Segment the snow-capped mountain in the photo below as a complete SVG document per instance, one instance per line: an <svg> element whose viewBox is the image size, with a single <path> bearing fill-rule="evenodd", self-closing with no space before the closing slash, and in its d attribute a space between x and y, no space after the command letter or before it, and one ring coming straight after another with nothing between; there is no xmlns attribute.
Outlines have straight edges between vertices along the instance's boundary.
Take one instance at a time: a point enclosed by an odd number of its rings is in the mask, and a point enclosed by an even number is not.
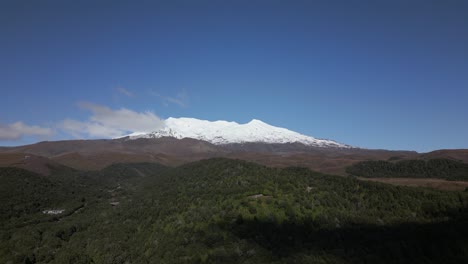
<svg viewBox="0 0 468 264"><path fill-rule="evenodd" d="M130 139L147 138L173 137L178 139L189 138L206 141L216 145L221 145L239 143L301 143L305 145L319 147L351 148L349 145L341 144L331 140L318 139L308 136L283 128L272 126L261 121L255 119L245 124L239 124L235 122L219 121L210 121L191 118L171 118L165 119L165 127L149 133L133 133L127 136Z"/></svg>

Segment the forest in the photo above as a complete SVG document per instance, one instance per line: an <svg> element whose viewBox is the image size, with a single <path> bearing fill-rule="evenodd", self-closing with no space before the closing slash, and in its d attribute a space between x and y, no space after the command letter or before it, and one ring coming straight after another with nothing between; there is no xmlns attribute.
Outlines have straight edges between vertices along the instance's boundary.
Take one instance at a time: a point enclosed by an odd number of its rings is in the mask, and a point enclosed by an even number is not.
<svg viewBox="0 0 468 264"><path fill-rule="evenodd" d="M369 178L436 178L450 180L457 180L468 181L468 164L458 161L446 159L430 159L428 160L403 160L394 162L390 161L368 161L360 162L350 166L346 170L346 172L351 175Z"/></svg>
<svg viewBox="0 0 468 264"><path fill-rule="evenodd" d="M58 170L47 177L17 168L0 168L0 263L466 263L468 259L468 193L440 191L422 188L403 187L363 181L354 178L321 174L305 168L273 168L238 160L215 158L175 167L168 167L154 163L116 164L99 171ZM44 210L64 210L61 214L49 215Z"/></svg>

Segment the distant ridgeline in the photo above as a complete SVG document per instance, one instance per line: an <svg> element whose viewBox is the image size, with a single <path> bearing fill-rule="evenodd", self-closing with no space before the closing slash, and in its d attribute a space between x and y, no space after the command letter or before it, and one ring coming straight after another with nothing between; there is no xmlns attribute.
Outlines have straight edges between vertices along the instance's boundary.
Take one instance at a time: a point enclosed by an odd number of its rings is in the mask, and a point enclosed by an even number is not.
<svg viewBox="0 0 468 264"><path fill-rule="evenodd" d="M370 178L437 178L451 180L468 180L468 164L457 161L446 159L431 159L429 160L404 160L396 162L382 161L370 161L360 162L351 166L346 169L346 172L352 175Z"/></svg>

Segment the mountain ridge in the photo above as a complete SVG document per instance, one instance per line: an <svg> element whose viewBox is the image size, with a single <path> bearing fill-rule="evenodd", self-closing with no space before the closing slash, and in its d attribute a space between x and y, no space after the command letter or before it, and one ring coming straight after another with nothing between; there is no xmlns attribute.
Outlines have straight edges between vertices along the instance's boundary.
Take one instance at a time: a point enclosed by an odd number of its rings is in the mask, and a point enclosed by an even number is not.
<svg viewBox="0 0 468 264"><path fill-rule="evenodd" d="M429 153L419 153L412 151L398 151L370 149L349 146L330 140L322 140L307 136L284 128L275 127L255 118L246 124L224 121L209 121L190 118L169 118L165 121L170 125L153 133L139 133L115 139L46 141L28 145L0 148L0 166L14 165L44 174L48 174L50 165L60 164L78 170L98 170L115 163L156 162L169 166L175 166L199 160L217 157L223 157L251 161L268 166L278 167L299 166L305 167L328 174L347 175L345 168L350 165L363 161L374 160L393 160L447 158L468 163L468 150L441 150ZM29 155L35 155L39 158L24 158Z"/></svg>
<svg viewBox="0 0 468 264"><path fill-rule="evenodd" d="M178 139L187 138L191 138L208 142L217 145L222 145L242 143L264 143L273 144L300 143L308 146L330 148L353 148L352 146L336 142L336 141L325 139L319 139L296 132L285 128L273 126L257 119L253 119L249 122L244 124L240 124L236 122L220 120L216 121L211 121L185 117L177 118L171 117L165 120L165 126L149 133L141 132L133 133L120 138L125 138L132 140L142 138L150 138L173 137Z"/></svg>

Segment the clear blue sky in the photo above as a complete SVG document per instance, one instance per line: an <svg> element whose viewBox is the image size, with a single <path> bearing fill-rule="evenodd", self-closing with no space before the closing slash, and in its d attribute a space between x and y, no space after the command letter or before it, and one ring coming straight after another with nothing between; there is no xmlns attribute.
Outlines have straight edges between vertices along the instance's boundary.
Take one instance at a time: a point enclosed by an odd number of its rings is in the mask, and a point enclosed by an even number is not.
<svg viewBox="0 0 468 264"><path fill-rule="evenodd" d="M147 110L162 118L183 116L211 120L221 119L243 123L254 118L315 137L326 138L361 147L426 151L443 148L468 148L468 1L461 0L317 1L101 1L45 1L0 1L0 93L0 145L18 145L44 140L87 137L85 133L76 132L88 123L100 122L96 108L110 112L125 109L133 113L145 115ZM64 119L78 123L73 133L63 128Z"/></svg>

